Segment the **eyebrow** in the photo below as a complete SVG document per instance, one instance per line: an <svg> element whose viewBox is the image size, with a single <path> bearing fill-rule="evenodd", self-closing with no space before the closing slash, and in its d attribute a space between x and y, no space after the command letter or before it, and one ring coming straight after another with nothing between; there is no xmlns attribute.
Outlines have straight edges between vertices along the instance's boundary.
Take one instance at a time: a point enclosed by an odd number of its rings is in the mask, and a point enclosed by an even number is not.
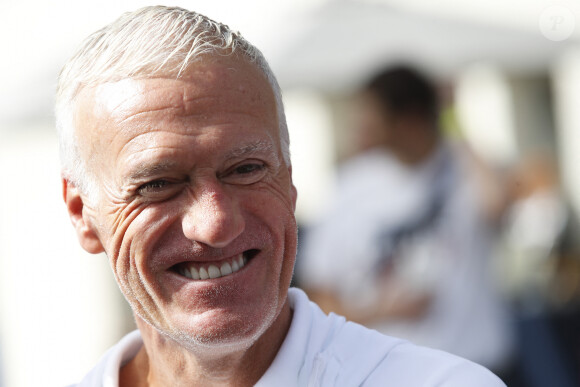
<svg viewBox="0 0 580 387"><path fill-rule="evenodd" d="M226 158L235 158L246 157L258 153L266 153L271 155L275 153L273 145L271 142L261 140L246 145L242 147L234 149L227 154Z"/></svg>
<svg viewBox="0 0 580 387"><path fill-rule="evenodd" d="M177 167L177 163L173 161L166 161L153 164L142 164L135 170L130 174L129 178L131 181L135 181L162 173L168 171L173 170Z"/></svg>
<svg viewBox="0 0 580 387"><path fill-rule="evenodd" d="M274 147L271 142L260 140L232 150L226 154L226 159L230 159L248 157L257 154L267 154L272 160L276 160ZM168 160L150 164L142 164L129 175L129 181L137 181L169 171L176 169L179 163L175 161ZM277 166L280 162L276 162Z"/></svg>

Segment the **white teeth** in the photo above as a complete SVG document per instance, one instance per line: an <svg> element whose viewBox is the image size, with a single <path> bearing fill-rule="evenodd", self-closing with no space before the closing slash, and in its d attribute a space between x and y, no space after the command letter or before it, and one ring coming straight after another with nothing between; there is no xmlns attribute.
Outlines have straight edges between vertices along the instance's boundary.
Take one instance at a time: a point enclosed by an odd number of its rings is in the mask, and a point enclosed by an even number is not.
<svg viewBox="0 0 580 387"><path fill-rule="evenodd" d="M189 277L195 280L199 280L200 279L200 275L198 271L195 267L192 266L190 269L191 277ZM186 270L187 272L187 269Z"/></svg>
<svg viewBox="0 0 580 387"><path fill-rule="evenodd" d="M190 270L184 269L180 269L179 271L181 275L182 275L188 278L192 279L191 275L189 271Z"/></svg>
<svg viewBox="0 0 580 387"><path fill-rule="evenodd" d="M192 265L188 267L183 267L178 270L180 274L190 279L197 280L202 280L220 278L220 277L229 275L238 271L246 265L248 259L242 254L239 255L231 259L231 262L224 262L218 269L218 266L213 264L206 267L195 267Z"/></svg>
<svg viewBox="0 0 580 387"><path fill-rule="evenodd" d="M220 268L221 276L232 274L232 268L230 264L226 262L227 263L222 264L222 265Z"/></svg>
<svg viewBox="0 0 580 387"><path fill-rule="evenodd" d="M220 269L213 265L210 265L207 270L209 277L210 278L212 279L221 277L221 274Z"/></svg>

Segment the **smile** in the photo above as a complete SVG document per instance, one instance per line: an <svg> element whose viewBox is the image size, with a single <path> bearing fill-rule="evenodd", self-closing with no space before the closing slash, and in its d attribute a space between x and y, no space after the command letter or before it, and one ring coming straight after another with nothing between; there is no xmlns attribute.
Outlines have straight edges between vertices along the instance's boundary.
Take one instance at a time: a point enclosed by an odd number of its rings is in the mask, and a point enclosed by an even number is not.
<svg viewBox="0 0 580 387"><path fill-rule="evenodd" d="M198 262L185 262L176 266L176 271L180 274L190 279L199 280L213 279L228 276L238 271L244 267L253 256L257 254L257 250L250 250L223 261L218 264L214 263L212 264L202 265Z"/></svg>

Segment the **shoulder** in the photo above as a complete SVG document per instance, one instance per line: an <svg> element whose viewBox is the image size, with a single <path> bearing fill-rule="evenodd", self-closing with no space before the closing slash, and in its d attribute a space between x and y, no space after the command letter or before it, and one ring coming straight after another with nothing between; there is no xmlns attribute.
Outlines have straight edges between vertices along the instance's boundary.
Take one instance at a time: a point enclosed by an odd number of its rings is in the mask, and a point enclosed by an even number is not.
<svg viewBox="0 0 580 387"><path fill-rule="evenodd" d="M351 322L346 322L342 327L333 337L331 350L333 357L341 366L341 375L337 375L345 384L356 383L366 386L379 386L388 380L390 384L407 386L482 387L505 386L500 380L488 370L481 366L460 357L441 351L415 345L407 341L387 336Z"/></svg>
<svg viewBox="0 0 580 387"><path fill-rule="evenodd" d="M391 385L412 387L417 386L426 387L430 386L453 387L500 387L505 385L496 376L483 367L462 358L443 352L415 345L407 341L384 335L355 323L346 321L343 317L332 314L326 315L314 304L309 301L304 293L293 290L291 299L302 325L310 325L306 330L304 326L302 332L309 337L306 347L301 380L319 386L346 385L374 386ZM310 309L308 319L304 318L304 308Z"/></svg>
<svg viewBox="0 0 580 387"><path fill-rule="evenodd" d="M451 354L441 351L415 345L408 342L403 342L390 350L371 373L363 385L368 386L374 386L381 385L381 381L387 380L396 385L415 386L468 387L506 387L503 382L489 370L475 363Z"/></svg>

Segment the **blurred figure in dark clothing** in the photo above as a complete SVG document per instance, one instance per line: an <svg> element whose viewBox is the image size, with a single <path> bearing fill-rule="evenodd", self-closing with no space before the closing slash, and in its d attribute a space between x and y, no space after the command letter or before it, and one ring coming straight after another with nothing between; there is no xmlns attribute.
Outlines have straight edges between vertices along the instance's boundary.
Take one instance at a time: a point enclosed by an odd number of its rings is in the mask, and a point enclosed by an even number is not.
<svg viewBox="0 0 580 387"><path fill-rule="evenodd" d="M357 97L354 133L356 153L339 167L335 193L325 214L305 236L297 273L299 281L312 298L327 311L334 311L390 335L407 338L414 342L455 353L501 373L511 357L512 337L507 312L495 288L490 268L492 229L482 205L481 191L473 177L470 158L463 147L444 138L439 127L439 105L437 89L421 74L412 68L402 66L387 69L374 77L364 86Z"/></svg>

